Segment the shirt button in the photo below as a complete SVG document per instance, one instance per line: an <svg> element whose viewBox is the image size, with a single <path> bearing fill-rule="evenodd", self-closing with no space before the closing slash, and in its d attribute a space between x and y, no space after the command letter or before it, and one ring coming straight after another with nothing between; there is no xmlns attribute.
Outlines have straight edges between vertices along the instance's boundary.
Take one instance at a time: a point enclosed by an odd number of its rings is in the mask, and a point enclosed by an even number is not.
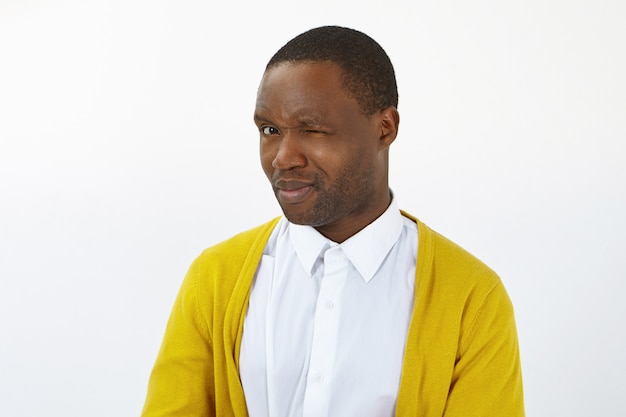
<svg viewBox="0 0 626 417"><path fill-rule="evenodd" d="M317 382L322 382L324 379L324 375L319 373L314 375L314 381Z"/></svg>
<svg viewBox="0 0 626 417"><path fill-rule="evenodd" d="M334 302L330 300L328 301L326 301L325 306L328 309L332 309L334 306Z"/></svg>

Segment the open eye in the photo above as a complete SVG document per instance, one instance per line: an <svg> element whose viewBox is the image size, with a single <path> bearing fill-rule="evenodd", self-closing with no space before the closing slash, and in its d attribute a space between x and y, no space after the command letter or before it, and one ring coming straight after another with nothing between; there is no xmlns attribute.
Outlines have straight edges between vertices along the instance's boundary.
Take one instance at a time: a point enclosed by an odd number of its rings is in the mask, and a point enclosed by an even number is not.
<svg viewBox="0 0 626 417"><path fill-rule="evenodd" d="M261 133L265 135L275 135L279 134L279 130L276 128L272 126L263 126L261 129Z"/></svg>

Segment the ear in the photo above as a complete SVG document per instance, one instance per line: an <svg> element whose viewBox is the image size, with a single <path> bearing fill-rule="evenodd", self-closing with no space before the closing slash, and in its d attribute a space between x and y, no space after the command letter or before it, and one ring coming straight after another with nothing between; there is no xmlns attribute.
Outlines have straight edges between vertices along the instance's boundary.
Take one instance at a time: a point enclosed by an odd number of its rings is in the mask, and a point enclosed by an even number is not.
<svg viewBox="0 0 626 417"><path fill-rule="evenodd" d="M395 139L398 133L399 124L400 118L399 114L395 106L390 106L380 111L380 123L381 133L380 137L381 145L388 147Z"/></svg>

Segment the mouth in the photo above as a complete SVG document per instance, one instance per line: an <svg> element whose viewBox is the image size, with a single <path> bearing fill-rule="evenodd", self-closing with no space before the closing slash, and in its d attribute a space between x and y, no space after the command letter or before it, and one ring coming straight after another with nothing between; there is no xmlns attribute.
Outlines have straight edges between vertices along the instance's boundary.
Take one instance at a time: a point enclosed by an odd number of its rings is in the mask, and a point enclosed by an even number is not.
<svg viewBox="0 0 626 417"><path fill-rule="evenodd" d="M278 180L275 184L276 196L280 203L289 204L296 204L305 200L314 188L312 184L300 181L292 180Z"/></svg>

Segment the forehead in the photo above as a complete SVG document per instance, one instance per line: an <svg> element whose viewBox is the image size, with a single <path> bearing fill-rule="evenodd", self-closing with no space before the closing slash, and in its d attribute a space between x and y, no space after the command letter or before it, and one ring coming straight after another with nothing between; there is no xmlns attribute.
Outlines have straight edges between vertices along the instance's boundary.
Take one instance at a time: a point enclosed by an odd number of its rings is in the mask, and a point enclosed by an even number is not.
<svg viewBox="0 0 626 417"><path fill-rule="evenodd" d="M295 114L304 114L313 117L322 117L339 111L352 110L359 110L358 104L346 91L343 86L343 71L336 63L325 62L313 62L281 63L268 69L263 76L257 93L256 110L257 115L265 115L269 113L278 113L285 118Z"/></svg>

